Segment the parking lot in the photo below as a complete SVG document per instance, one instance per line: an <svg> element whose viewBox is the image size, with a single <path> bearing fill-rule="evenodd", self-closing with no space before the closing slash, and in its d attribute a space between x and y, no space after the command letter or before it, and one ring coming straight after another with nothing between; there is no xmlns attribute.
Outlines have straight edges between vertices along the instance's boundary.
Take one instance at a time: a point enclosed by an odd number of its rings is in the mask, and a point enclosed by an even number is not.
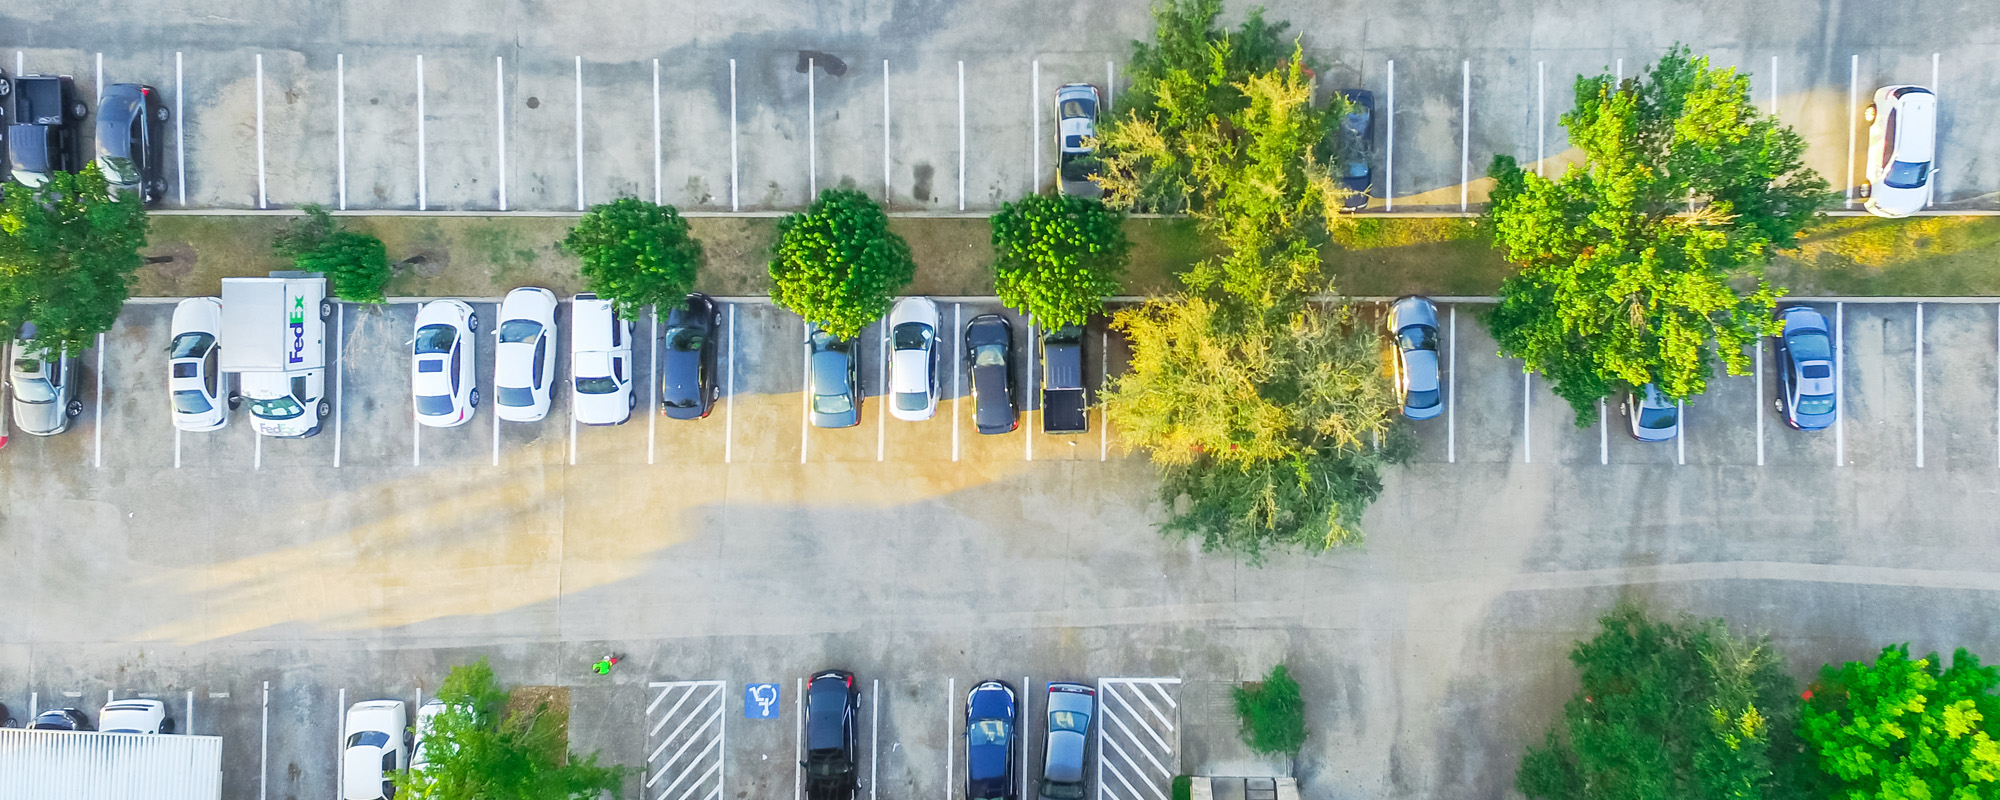
<svg viewBox="0 0 2000 800"><path fill-rule="evenodd" d="M315 203L351 210L571 211L622 195L645 197L697 213L799 209L822 187L852 185L908 213L982 213L1049 183L1054 169L1052 92L1064 82L1096 83L1115 114L1132 40L1151 28L1143 6L1069 9L1068 28L1042 11L1000 4L922 22L860 18L852 27L819 25L789 16L737 20L732 9L712 9L715 25L746 24L745 32L721 39L700 36L668 8L580 10L563 25L512 31L501 21L438 20L453 35L379 35L356 23L335 36L288 18L265 33L216 37L212 20L171 13L144 37L93 30L0 42L15 71L72 74L87 95L106 82L140 81L159 86L177 112L169 158L169 209L264 209ZM1752 99L1807 137L1807 163L1839 189L1855 186L1867 138L1860 111L1875 86L1911 82L1936 87L1942 97L1936 206L1992 210L2000 181L1999 143L1977 121L1995 116L1995 70L1980 27L1942 1L1899 10L1859 9L1827 26L1826 39L1768 34L1769 19L1818 20L1818 4L1764 6L1757 15L1694 1L1633 16L1621 8L1456 10L1362 9L1367 25L1274 7L1269 18L1288 19L1316 64L1320 96L1348 87L1372 90L1379 105L1377 210L1464 210L1484 200L1486 162L1497 152L1555 172L1574 157L1559 124L1577 74L1635 75L1675 41L1749 74ZM1910 19L1934 19L1929 36L1905 41ZM605 25L654 35L605 35ZM1454 18L1445 29L1411 23ZM900 22L910 31L875 35Z"/></svg>
<svg viewBox="0 0 2000 800"><path fill-rule="evenodd" d="M1306 784L1359 775L1389 796L1418 796L1443 786L1505 786L1520 724L1553 710L1512 701L1562 692L1542 663L1608 598L1632 591L1781 631L1809 652L1860 655L1872 629L1901 640L1943 629L1951 643L1995 643L1954 616L1914 622L1917 607L1982 602L1997 553L1981 505L2000 477L2000 306L1991 303L1815 302L1838 328L1842 420L1823 433L1790 431L1771 410L1774 376L1723 376L1687 406L1681 440L1636 443L1613 406L1604 424L1579 430L1549 391L1497 356L1471 301L1443 304L1448 413L1412 427L1422 446L1367 515L1368 544L1355 552L1250 566L1157 538L1151 468L1122 449L1096 412L1084 437L975 433L956 369L941 381L946 398L933 421L911 424L882 416L879 328L863 335L863 424L835 432L804 425L801 324L763 301L725 302L722 401L709 419L684 423L652 415L651 372L639 376L641 412L622 427L571 427L562 395L545 422L494 426L490 408L459 429L421 429L411 423L406 350L415 302L339 310L336 415L317 439L258 441L240 419L215 434L173 434L162 379L169 302L135 302L84 364L86 408L74 430L51 439L15 435L0 458L0 532L20 556L0 569L25 600L0 628L9 706L93 703L107 691L193 702L197 731L225 735L233 797L246 797L261 775L305 796L330 791L340 698L419 697L453 663L490 654L507 680L572 686L577 742L661 776L647 797L706 797L689 786L782 797L797 719L745 720L747 685L773 682L796 698L796 678L825 665L853 668L867 681L868 785L882 797L937 797L956 768L948 730L965 689L983 679L1178 679L1173 727L1105 727L1108 790L1142 798L1168 768L1244 763L1227 707L1208 687L1250 678L1284 655L1334 702L1313 711L1323 739ZM1433 725L1400 734L1405 747L1467 749L1441 726L1474 724L1482 738L1471 773L1396 777L1374 739L1428 702L1451 710ZM1361 690L1412 647L1431 682L1388 696ZM990 299L945 298L944 364L961 364L954 333L975 313L1002 312ZM721 682L662 727L653 683ZM1090 383L1124 365L1117 339L1093 331ZM629 656L614 677L596 680L585 667L606 651ZM727 724L668 737L688 717L720 708ZM1494 663L1519 666L1527 685L1485 674ZM636 357L650 364L655 333L643 322ZM1832 605L1800 605L1798 593L1836 592ZM482 347L479 381L491 385L491 351Z"/></svg>

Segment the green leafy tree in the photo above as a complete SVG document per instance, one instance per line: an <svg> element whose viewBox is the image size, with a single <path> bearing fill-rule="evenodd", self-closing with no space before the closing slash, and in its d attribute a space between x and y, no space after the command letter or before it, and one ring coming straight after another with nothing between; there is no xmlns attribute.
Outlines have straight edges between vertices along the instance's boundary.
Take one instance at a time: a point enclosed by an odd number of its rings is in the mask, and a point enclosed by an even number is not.
<svg viewBox="0 0 2000 800"><path fill-rule="evenodd" d="M1233 696L1241 727L1242 738L1252 751L1262 754L1294 754L1301 748L1308 734L1304 717L1305 708L1299 684L1290 675L1285 664L1278 664L1257 684L1233 687Z"/></svg>
<svg viewBox="0 0 2000 800"><path fill-rule="evenodd" d="M1041 326L1051 329L1080 324L1103 310L1104 298L1117 292L1129 260L1129 244L1123 228L1123 215L1094 199L1071 196L1033 195L1007 204L991 219L995 282L1000 300L1008 307L1033 317Z"/></svg>
<svg viewBox="0 0 2000 800"><path fill-rule="evenodd" d="M93 162L78 173L54 172L46 185L35 189L9 181L0 204L0 335L14 336L24 323L35 323L38 338L54 346L67 344L74 352L92 344L97 334L110 330L129 294L130 281L143 262L139 252L146 242L148 220L135 193L121 192L111 198L104 176Z"/></svg>
<svg viewBox="0 0 2000 800"><path fill-rule="evenodd" d="M393 271L383 242L371 234L342 229L324 207L315 204L302 207L304 216L286 225L273 239L273 252L280 257L292 261L296 270L325 274L330 283L333 296L347 302L377 304L385 302L384 288Z"/></svg>
<svg viewBox="0 0 2000 800"><path fill-rule="evenodd" d="M547 707L512 708L485 658L476 663L452 668L436 695L446 706L433 722L423 751L429 764L422 770L408 770L395 775L399 796L421 800L593 800L620 790L626 770L616 766L599 766L596 755L577 756L567 751L567 710Z"/></svg>
<svg viewBox="0 0 2000 800"><path fill-rule="evenodd" d="M1913 662L1907 644L1886 647L1874 663L1848 662L1837 669L1827 665L1809 693L1800 732L1825 781L1820 796L1848 800L1987 800L2000 797L2000 744L1994 736L2000 717L2000 700L1992 693L2000 683L2000 671L1984 666L1963 648L1956 651L1947 670L1935 652Z"/></svg>
<svg viewBox="0 0 2000 800"><path fill-rule="evenodd" d="M909 248L903 238L889 230L887 215L878 202L856 190L829 189L805 212L791 214L780 220L770 268L773 301L841 338L850 339L889 310L894 294L913 280L915 268Z"/></svg>
<svg viewBox="0 0 2000 800"><path fill-rule="evenodd" d="M1804 763L1794 731L1799 705L1781 656L1767 640L1733 637L1720 620L1667 622L1652 620L1636 606L1622 605L1600 619L1600 632L1593 640L1577 643L1569 657L1580 672L1580 691L1565 705L1562 722L1547 734L1543 746L1528 748L1517 776L1517 788L1531 800L1737 800L1804 798Z"/></svg>
<svg viewBox="0 0 2000 800"><path fill-rule="evenodd" d="M601 297L612 301L621 318L636 318L640 308L651 305L662 312L679 307L684 296L692 290L705 256L700 242L692 236L689 224L672 206L660 205L635 198L627 197L592 206L563 239L564 248L579 257L586 287Z"/></svg>
<svg viewBox="0 0 2000 800"><path fill-rule="evenodd" d="M1498 248L1522 270L1502 285L1499 304L1487 319L1504 356L1524 359L1526 369L1542 373L1576 412L1578 425L1594 423L1597 403L1622 385L1656 384L1670 398L1683 399L1703 392L1717 358L1733 375L1750 368L1745 346L1776 329L1771 314L1779 292L1762 279L1762 267L1777 250L1790 246L1831 198L1824 180L1803 165L1804 142L1796 132L1759 112L1748 97L1748 78L1677 46L1641 76L1618 81L1609 75L1578 77L1574 109L1560 119L1586 160L1550 181L1498 155L1489 173L1497 182L1484 218Z"/></svg>

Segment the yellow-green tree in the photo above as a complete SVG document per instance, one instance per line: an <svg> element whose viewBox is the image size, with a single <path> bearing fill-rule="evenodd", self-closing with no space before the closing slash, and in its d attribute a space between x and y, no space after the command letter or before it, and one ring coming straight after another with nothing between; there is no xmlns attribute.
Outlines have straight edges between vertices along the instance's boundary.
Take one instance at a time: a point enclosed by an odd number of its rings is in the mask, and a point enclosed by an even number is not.
<svg viewBox="0 0 2000 800"><path fill-rule="evenodd" d="M2000 700L1993 693L2000 684L2000 671L1981 665L1977 658L1962 648L1955 652L1947 669L1935 652L1912 661L1907 644L1885 647L1874 663L1848 662L1837 669L1825 666L1804 709L1801 733L1825 781L1820 796L1848 800L1989 800L2000 797Z"/></svg>

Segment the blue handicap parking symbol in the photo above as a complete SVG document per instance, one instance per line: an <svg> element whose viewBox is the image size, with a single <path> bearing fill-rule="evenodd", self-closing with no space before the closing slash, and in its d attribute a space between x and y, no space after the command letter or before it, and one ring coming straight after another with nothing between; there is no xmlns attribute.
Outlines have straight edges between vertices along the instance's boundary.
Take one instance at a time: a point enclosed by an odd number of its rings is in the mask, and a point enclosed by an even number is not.
<svg viewBox="0 0 2000 800"><path fill-rule="evenodd" d="M779 714L780 685L768 684L750 684L746 686L745 699L745 718L750 719L777 719Z"/></svg>

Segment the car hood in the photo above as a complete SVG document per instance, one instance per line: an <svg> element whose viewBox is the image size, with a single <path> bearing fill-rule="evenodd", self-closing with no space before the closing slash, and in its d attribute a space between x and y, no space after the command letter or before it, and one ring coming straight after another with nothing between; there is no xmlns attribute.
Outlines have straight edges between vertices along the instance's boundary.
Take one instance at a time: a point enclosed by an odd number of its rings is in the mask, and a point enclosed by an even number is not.
<svg viewBox="0 0 2000 800"><path fill-rule="evenodd" d="M382 758L386 751L378 747L357 746L348 748L343 752L342 759L343 788L342 795L345 800L373 800L382 796L380 784L384 777L381 768Z"/></svg>
<svg viewBox="0 0 2000 800"><path fill-rule="evenodd" d="M1073 783L1082 780L1085 749L1085 736L1072 731L1058 731L1048 735L1045 778L1054 781Z"/></svg>
<svg viewBox="0 0 2000 800"><path fill-rule="evenodd" d="M1431 350L1411 350L1404 354L1408 376L1408 388L1412 391L1430 391L1438 389L1438 354Z"/></svg>
<svg viewBox="0 0 2000 800"><path fill-rule="evenodd" d="M534 345L526 343L504 343L496 346L495 377L495 385L519 388L532 388L533 378L533 361Z"/></svg>
<svg viewBox="0 0 2000 800"><path fill-rule="evenodd" d="M892 389L898 393L927 393L929 388L929 374L930 354L922 350L896 350L892 357Z"/></svg>
<svg viewBox="0 0 2000 800"><path fill-rule="evenodd" d="M206 332L219 338L221 310L219 301L212 298L192 298L177 304L171 318L171 330L174 336L190 332Z"/></svg>
<svg viewBox="0 0 2000 800"><path fill-rule="evenodd" d="M48 129L42 126L16 124L8 126L7 139L10 166L17 172L27 172L45 174L49 169ZM30 186L40 185L23 180Z"/></svg>
<svg viewBox="0 0 2000 800"><path fill-rule="evenodd" d="M1891 187L1885 184L1877 183L1870 187L1870 196L1867 202L1868 208L1890 216L1910 216L1923 209L1929 195L1928 186L1906 189Z"/></svg>
<svg viewBox="0 0 2000 800"><path fill-rule="evenodd" d="M604 394L592 394L574 393L574 412L578 421L587 424L613 424L628 420L630 411L624 391Z"/></svg>
<svg viewBox="0 0 2000 800"><path fill-rule="evenodd" d="M1396 302L1391 309L1391 329L1398 331L1411 325L1426 325L1436 329L1438 321L1434 305L1423 298L1407 297Z"/></svg>
<svg viewBox="0 0 2000 800"><path fill-rule="evenodd" d="M66 421L65 405L59 396L57 403L33 404L17 401L12 403L15 425L25 433L45 435L60 432Z"/></svg>

